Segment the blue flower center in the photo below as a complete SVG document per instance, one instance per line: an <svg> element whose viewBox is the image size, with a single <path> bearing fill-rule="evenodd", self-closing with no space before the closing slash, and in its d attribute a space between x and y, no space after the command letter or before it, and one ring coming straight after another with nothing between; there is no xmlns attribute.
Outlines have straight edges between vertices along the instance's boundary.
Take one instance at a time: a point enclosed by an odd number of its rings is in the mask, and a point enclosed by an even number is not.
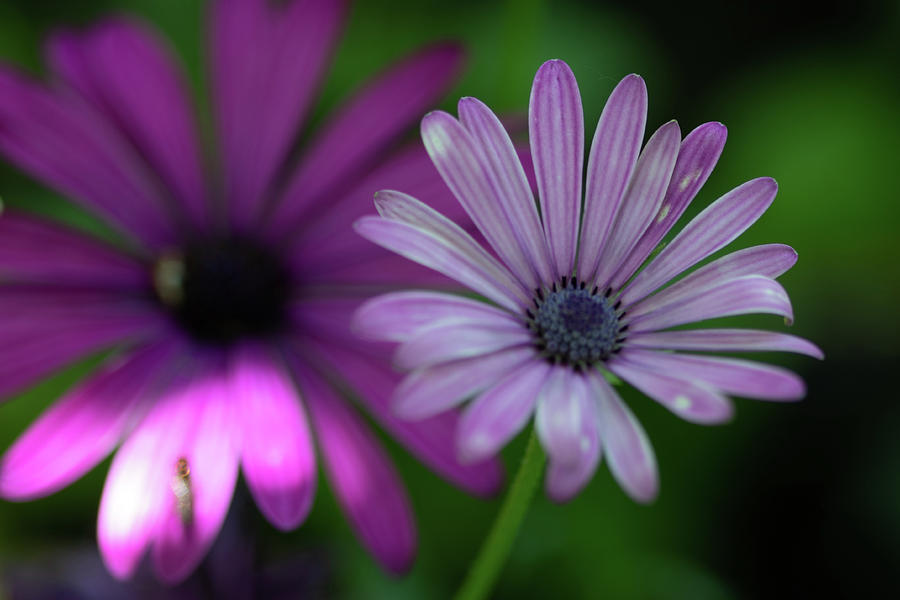
<svg viewBox="0 0 900 600"><path fill-rule="evenodd" d="M554 286L550 292L539 291L534 300L536 309L528 312L530 327L535 335L535 345L550 362L582 367L604 361L617 351L624 340L626 327L621 326L619 320L618 303L611 302L608 296L589 291L584 285L574 282L566 286Z"/></svg>
<svg viewBox="0 0 900 600"><path fill-rule="evenodd" d="M240 339L266 336L277 332L284 324L290 287L290 280L287 270L270 250L247 238L228 238L199 240L186 245L182 252L170 253L159 258L154 266L153 277L156 294L182 328L198 341L219 345L228 345Z"/></svg>

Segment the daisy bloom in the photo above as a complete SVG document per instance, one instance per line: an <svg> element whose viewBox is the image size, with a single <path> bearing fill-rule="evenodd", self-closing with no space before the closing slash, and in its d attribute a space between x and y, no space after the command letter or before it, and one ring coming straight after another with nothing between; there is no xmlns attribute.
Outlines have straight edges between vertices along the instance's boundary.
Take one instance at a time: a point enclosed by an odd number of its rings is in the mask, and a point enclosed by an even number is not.
<svg viewBox="0 0 900 600"><path fill-rule="evenodd" d="M536 432L549 460L545 481L548 496L561 502L572 497L590 480L604 452L611 472L628 495L640 502L652 501L658 490L657 464L645 432L606 378L613 373L687 421L707 424L724 422L732 416L731 395L778 401L802 399L804 382L789 371L755 362L671 351L787 351L822 357L810 342L786 334L742 329L670 329L689 323L748 313L769 313L792 319L790 299L776 279L797 261L793 248L779 244L762 245L727 254L666 285L735 239L762 215L777 193L772 178L754 179L725 194L688 223L656 257L649 258L709 176L723 148L727 131L720 123L705 123L683 138L675 120L657 129L641 151L647 111L646 85L638 75L628 75L613 90L600 117L589 153L582 206L584 134L582 107L575 78L566 63L552 59L537 71L530 98L529 133L539 204L511 142L495 115L476 98L459 100L459 121L443 111L427 114L421 125L425 147L444 179L487 242L487 248L436 210L395 190L379 192L374 200L380 216L366 216L356 223L357 232L377 244L449 276L489 301L430 291L406 291L383 295L366 303L355 316L355 326L364 336L397 342L396 365L412 371L396 391L393 408L404 418L427 418L475 397L465 408L456 437L460 458L471 463L493 455L534 416Z"/></svg>
<svg viewBox="0 0 900 600"><path fill-rule="evenodd" d="M45 46L52 79L47 85L0 66L0 155L105 220L120 234L123 243L114 245L25 213L7 211L0 220L0 395L9 396L57 369L92 354L107 353L99 369L63 396L16 441L0 462L0 496L22 501L50 494L82 476L121 443L113 459L100 502L97 535L103 559L114 576L128 578L148 550L158 576L169 583L182 580L198 565L222 525L240 468L255 502L270 523L282 530L295 529L308 515L316 487L316 454L361 543L392 573L408 569L416 551L416 535L409 499L387 455L355 407L357 402L401 443L445 477L475 494L490 494L500 485L502 474L496 460L461 466L454 451L455 414L413 424L395 418L387 405L397 378L379 343L360 343L349 330L350 316L372 289L389 289L394 282L442 283L433 273L371 246L353 233L351 223L370 209L371 191L395 180L439 197L446 188L422 148L397 146L398 139L446 90L460 67L461 52L453 44L428 47L379 75L334 111L305 143L296 162L291 153L345 19L346 5L338 0L214 0L208 9L213 144L203 149L185 79L164 44L142 24L126 19L108 20L84 32L60 31Z"/></svg>

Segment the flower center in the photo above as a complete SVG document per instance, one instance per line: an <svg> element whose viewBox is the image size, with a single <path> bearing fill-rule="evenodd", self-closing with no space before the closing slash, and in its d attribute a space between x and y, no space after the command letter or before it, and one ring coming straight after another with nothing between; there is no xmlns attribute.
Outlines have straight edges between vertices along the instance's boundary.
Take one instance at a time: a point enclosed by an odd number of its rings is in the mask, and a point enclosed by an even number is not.
<svg viewBox="0 0 900 600"><path fill-rule="evenodd" d="M184 251L166 254L159 258L154 266L153 277L156 294L181 326L193 337L202 342L226 345L242 338L262 336L276 332L284 322L290 281L287 270L269 250L244 238L224 238L203 240L187 245Z"/></svg>
<svg viewBox="0 0 900 600"><path fill-rule="evenodd" d="M608 295L601 295L587 289L584 283L571 281L566 285L553 285L551 291L538 290L534 300L536 310L528 310L529 326L535 335L535 345L548 360L581 368L607 359L620 349L628 326L620 325L619 303L610 301Z"/></svg>

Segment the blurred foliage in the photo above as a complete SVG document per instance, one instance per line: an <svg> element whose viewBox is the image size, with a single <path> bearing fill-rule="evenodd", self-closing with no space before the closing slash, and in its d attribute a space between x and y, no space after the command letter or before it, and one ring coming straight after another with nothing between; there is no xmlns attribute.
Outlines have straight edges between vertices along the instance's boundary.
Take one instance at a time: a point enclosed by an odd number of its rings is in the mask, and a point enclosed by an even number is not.
<svg viewBox="0 0 900 600"><path fill-rule="evenodd" d="M781 187L773 208L732 247L771 242L788 242L800 252L800 263L782 279L795 302L796 332L821 344L829 358L823 363L787 355L766 357L802 372L811 390L805 403L787 406L740 401L736 422L714 429L685 424L637 393L624 393L648 431L659 458L663 492L653 506L639 506L626 499L603 465L585 493L563 507L541 498L534 503L497 591L497 597L633 598L890 597L900 594L892 569L900 550L900 406L896 399L900 281L897 233L900 220L896 164L900 137L899 11L896 2L819 3L814 11L773 2L696 4L509 0L503 2L357 1L313 121L390 61L433 39L461 39L471 53L467 73L443 106L451 111L458 96L475 95L500 111L525 111L533 72L545 58L563 58L574 68L584 99L586 122L591 129L612 86L628 72L642 73L651 92L650 127L678 117L685 133L705 120L720 120L729 126L729 141L719 166L689 212L693 214L736 185L757 175L774 175ZM382 574L355 541L326 486L320 486L309 522L290 534L277 533L249 507L243 517L257 536L255 561L266 566L300 553L331 574L316 595L356 598L439 598L456 588L499 503L471 499L447 485L388 441L408 485L420 528L420 554L411 575L398 581ZM40 39L55 26L88 24L108 12L136 13L161 28L187 66L201 106L205 105L202 37L204 3L199 0L5 0L0 3L0 58L40 72ZM29 504L0 503L0 588L26 565L41 565L50 580L77 577L58 565L61 556L90 544L107 462L65 491ZM7 166L1 166L0 194L8 204L44 212L113 237L109 230ZM5 448L46 405L90 367L82 364L40 384L4 406L0 415L0 441ZM508 464L515 465L523 447L520 439L506 450ZM742 321L783 328L772 319Z"/></svg>

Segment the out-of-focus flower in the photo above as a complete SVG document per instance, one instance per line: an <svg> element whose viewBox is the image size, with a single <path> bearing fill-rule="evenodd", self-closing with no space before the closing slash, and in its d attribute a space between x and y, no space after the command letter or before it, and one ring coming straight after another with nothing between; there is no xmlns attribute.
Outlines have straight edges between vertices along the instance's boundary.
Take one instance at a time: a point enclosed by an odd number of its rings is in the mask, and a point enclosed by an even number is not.
<svg viewBox="0 0 900 600"><path fill-rule="evenodd" d="M335 111L304 145L299 162L289 156L343 23L346 5L339 0L218 0L211 3L209 48L216 143L203 152L183 77L164 46L140 24L122 18L101 23L86 32L58 32L46 45L53 83L44 85L4 67L0 72L0 154L109 222L126 238L124 250L47 221L9 210L0 219L0 394L8 396L62 366L98 351L114 349L99 370L57 402L7 451L0 468L0 495L21 501L49 494L77 479L122 442L112 462L99 509L98 540L106 565L116 577L129 577L148 548L157 574L166 582L180 581L194 569L216 536L229 505L240 465L257 506L274 526L287 530L299 526L311 508L316 484L316 445L333 489L363 545L391 572L407 569L415 553L416 535L408 499L389 458L346 397L352 394L384 428L436 471L475 494L492 493L503 476L496 461L460 466L453 449L454 414L411 425L392 416L388 403L396 378L381 346L358 342L349 331L350 317L366 294L398 282L441 283L433 273L379 250L352 233L351 222L368 211L372 191L395 181L454 202L422 149L397 147L398 138L446 89L459 69L461 52L451 44L424 49L372 80Z"/></svg>
<svg viewBox="0 0 900 600"><path fill-rule="evenodd" d="M412 291L387 294L367 302L355 315L356 327L365 336L401 343L394 357L399 366L413 371L397 390L394 403L397 413L412 419L432 416L475 396L462 415L457 448L463 460L478 461L494 454L534 416L537 433L550 458L545 490L560 502L574 496L593 475L604 450L611 472L631 498L645 503L657 496L658 478L654 455L644 430L604 376L613 373L684 419L700 423L719 423L732 417L731 395L770 400L798 400L806 393L802 380L789 371L750 361L670 352L783 350L821 357L820 350L805 340L781 333L734 329L669 330L675 326L733 315L764 312L793 318L787 292L774 280L796 262L795 250L780 243L753 247L720 257L663 288L665 284L731 242L760 217L775 197L776 183L770 178L753 179L724 195L693 219L658 255L641 268L709 176L723 148L727 130L719 123L703 124L682 140L676 121L663 124L641 150L647 111L646 85L636 74L624 78L612 93L599 120L588 160L584 207L581 202L584 131L580 97L572 71L562 61L549 61L538 70L532 90L529 119L530 141L541 213L509 137L493 113L476 98L461 99L458 120L443 112L430 113L422 121L422 137L433 162L499 259L439 212L403 192L379 191L375 201L380 216L363 217L355 227L365 238L457 280L493 303L440 293Z"/></svg>

